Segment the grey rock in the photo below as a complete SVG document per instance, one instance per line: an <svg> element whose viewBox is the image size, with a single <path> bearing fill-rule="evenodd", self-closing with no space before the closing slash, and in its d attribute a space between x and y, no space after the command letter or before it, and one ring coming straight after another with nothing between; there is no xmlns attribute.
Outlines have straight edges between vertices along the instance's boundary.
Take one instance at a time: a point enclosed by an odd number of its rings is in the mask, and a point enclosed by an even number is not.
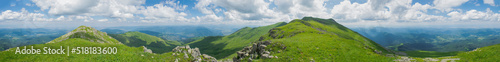
<svg viewBox="0 0 500 62"><path fill-rule="evenodd" d="M144 52L151 53L152 53L152 50L151 49L147 49L144 45L143 47L142 45Z"/></svg>
<svg viewBox="0 0 500 62"><path fill-rule="evenodd" d="M213 57L205 54L201 54L199 48L190 48L189 45L185 45L187 46L178 46L171 51L175 52L177 52L173 54L185 53L184 54L184 58L188 59L195 60L194 62L206 62L204 61L211 62L215 62L217 61L216 58Z"/></svg>

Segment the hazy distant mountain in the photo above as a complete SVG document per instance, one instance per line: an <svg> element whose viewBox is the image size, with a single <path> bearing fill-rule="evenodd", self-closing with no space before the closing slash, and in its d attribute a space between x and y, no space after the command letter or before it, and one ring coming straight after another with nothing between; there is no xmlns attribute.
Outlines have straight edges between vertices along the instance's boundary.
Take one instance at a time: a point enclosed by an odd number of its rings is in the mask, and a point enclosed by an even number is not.
<svg viewBox="0 0 500 62"><path fill-rule="evenodd" d="M440 28L392 28L374 27L372 28L358 28L352 29L359 33L382 45L382 46L390 48L394 50L401 51L414 51L418 50L447 52L454 51L469 51L482 47L496 44L500 44L500 29L480 28Z"/></svg>
<svg viewBox="0 0 500 62"><path fill-rule="evenodd" d="M50 29L44 29L40 28L36 29L24 28L19 28L17 29L0 29L0 51L2 51L9 48L20 46L36 44L42 44L50 41L66 33L67 33L68 30Z"/></svg>

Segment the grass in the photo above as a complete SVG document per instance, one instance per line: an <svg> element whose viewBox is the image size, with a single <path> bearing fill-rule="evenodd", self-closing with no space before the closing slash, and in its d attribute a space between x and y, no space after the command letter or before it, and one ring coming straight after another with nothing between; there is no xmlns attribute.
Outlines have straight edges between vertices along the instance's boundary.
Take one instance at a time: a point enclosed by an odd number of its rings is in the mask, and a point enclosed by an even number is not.
<svg viewBox="0 0 500 62"><path fill-rule="evenodd" d="M198 47L203 54L207 54L214 57L219 59L228 57L229 58L233 58L227 56L234 56L236 55L235 52L242 49L242 48L247 46L251 44L250 43L258 41L260 38L260 36L265 35L270 29L287 24L285 22L281 22L279 23L278 23L271 25L259 27L254 28L246 27L239 30L230 35L226 36L211 36L188 43L187 45L190 45L190 47Z"/></svg>
<svg viewBox="0 0 500 62"><path fill-rule="evenodd" d="M477 50L461 53L460 52L457 56L461 58L460 61L467 62L496 62L500 61L500 54L499 52L500 48L500 44L496 44L496 45L489 46L476 49Z"/></svg>
<svg viewBox="0 0 500 62"><path fill-rule="evenodd" d="M345 28L341 28L343 26L330 19L322 19L305 17L302 20L298 19L294 20L286 25L279 27L273 28L268 34L261 36L266 40L272 41L272 45L267 46L271 48L265 48L271 52L271 55L280 57L276 59L259 59L255 61L271 62L276 61L291 61L308 62L312 61L325 62L331 62L335 61L344 62L386 62L391 61L395 59L394 57L385 57L385 54L393 54L382 47L376 43L368 39L349 29ZM378 54L374 52L375 51L380 51L383 53ZM281 47L287 47L284 49Z"/></svg>
<svg viewBox="0 0 500 62"><path fill-rule="evenodd" d="M172 62L177 58L183 58L183 54L181 55L176 56L172 56L172 52L160 54L154 54L143 52L143 51L142 47L129 47L125 45L121 44L100 43L92 42L89 41L84 39L78 38L72 38L70 39L55 43L41 44L29 45L27 46L32 46L36 49L43 49L43 47L58 48L61 46L66 47L99 47L115 47L118 49L117 54L71 54L68 56L64 54L65 55L60 55L38 54L14 54L15 50L16 49L12 48L8 51L4 51L0 52L0 61L11 62L29 62L33 61L50 62L69 62L80 61L101 62L113 62L117 61L122 62ZM188 59L180 59L179 61L183 62L186 61L192 61ZM20 49L24 48L25 47L20 47ZM64 48L64 49L69 50L69 49ZM32 47L27 47L30 48Z"/></svg>

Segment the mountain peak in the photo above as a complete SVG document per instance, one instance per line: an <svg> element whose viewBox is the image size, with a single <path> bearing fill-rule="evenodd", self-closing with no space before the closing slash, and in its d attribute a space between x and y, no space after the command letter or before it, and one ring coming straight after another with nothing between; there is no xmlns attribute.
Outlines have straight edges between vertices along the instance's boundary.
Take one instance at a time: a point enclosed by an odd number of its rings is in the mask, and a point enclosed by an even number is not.
<svg viewBox="0 0 500 62"><path fill-rule="evenodd" d="M92 42L105 43L120 43L120 42L113 38L107 35L107 33L99 31L96 29L91 27L83 26L84 25L80 26L72 31L64 35L49 42L47 43L53 43L63 41L67 39L74 38L79 38L87 40Z"/></svg>

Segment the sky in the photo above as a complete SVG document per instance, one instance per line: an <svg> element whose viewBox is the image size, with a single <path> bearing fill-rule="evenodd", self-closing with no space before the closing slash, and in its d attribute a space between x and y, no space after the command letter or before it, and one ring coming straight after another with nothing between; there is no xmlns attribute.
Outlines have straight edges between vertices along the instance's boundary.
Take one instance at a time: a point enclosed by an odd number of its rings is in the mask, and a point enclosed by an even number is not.
<svg viewBox="0 0 500 62"><path fill-rule="evenodd" d="M97 27L134 26L152 26L175 25L215 25L238 26L261 26L273 24L279 22L288 22L294 19L300 19L304 17L314 17L327 19L331 18L340 23L348 27L435 27L458 28L500 28L500 0L405 0L177 0L84 0L0 0L0 28L52 28L75 27L82 25Z"/></svg>

